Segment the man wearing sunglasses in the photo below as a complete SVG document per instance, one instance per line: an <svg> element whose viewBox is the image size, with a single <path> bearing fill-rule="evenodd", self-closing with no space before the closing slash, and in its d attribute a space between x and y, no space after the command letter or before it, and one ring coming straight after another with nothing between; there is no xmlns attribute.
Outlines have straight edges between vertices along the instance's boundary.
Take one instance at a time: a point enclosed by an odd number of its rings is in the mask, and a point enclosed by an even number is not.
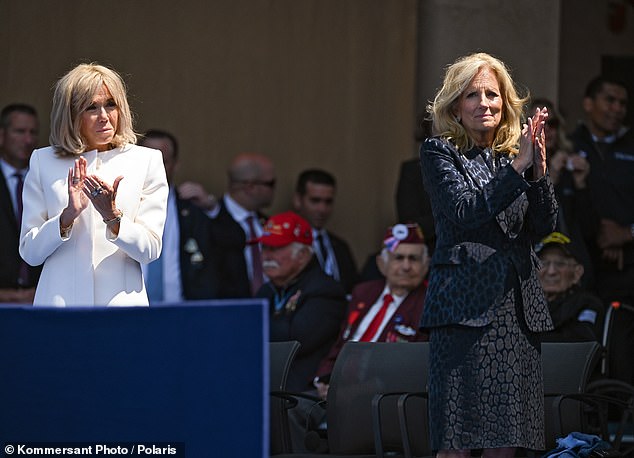
<svg viewBox="0 0 634 458"><path fill-rule="evenodd" d="M276 180L274 167L271 160L263 154L247 152L234 157L228 169L228 187L220 202L217 213L210 223L210 233L213 256L217 274L218 298L239 298L252 297L267 279L263 272L260 243L247 245L247 241L261 236L263 222L267 219L261 211L273 202Z"/></svg>

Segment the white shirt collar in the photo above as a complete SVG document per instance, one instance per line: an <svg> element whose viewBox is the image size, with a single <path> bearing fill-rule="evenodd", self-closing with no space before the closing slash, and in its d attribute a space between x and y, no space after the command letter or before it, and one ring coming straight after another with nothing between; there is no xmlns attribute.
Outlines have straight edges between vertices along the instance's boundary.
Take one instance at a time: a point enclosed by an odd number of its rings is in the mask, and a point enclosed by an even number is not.
<svg viewBox="0 0 634 458"><path fill-rule="evenodd" d="M240 222L245 221L249 216L253 215L253 212L250 212L237 203L229 194L225 194L223 197L227 210L234 220Z"/></svg>
<svg viewBox="0 0 634 458"><path fill-rule="evenodd" d="M0 162L3 173L6 181L8 182L9 179L13 177L13 175L17 172L21 173L24 176L28 170L28 168L24 169L17 169L11 165L3 159L0 159Z"/></svg>
<svg viewBox="0 0 634 458"><path fill-rule="evenodd" d="M382 293L380 297L378 297L382 299L386 294L391 294L393 298L395 304L399 304L404 300L406 296L400 296L395 294L391 292L386 281L386 284Z"/></svg>

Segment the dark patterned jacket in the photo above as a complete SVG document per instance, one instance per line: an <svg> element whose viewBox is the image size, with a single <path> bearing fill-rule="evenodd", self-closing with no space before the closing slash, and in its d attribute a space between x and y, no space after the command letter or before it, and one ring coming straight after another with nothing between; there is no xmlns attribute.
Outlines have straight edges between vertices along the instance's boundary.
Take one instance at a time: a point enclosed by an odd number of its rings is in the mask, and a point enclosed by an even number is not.
<svg viewBox="0 0 634 458"><path fill-rule="evenodd" d="M515 275L519 278L525 320L530 330L536 332L552 329L547 303L536 273L540 263L532 246L555 228L557 205L552 184L548 176L533 182L528 182L512 168L508 155L492 155L490 149L474 148L462 154L447 140L436 137L428 139L423 143L420 154L424 185L430 196L436 227L437 241L432 261L428 288L421 326L430 327L452 324L483 326L490 322L490 312L501 301L510 275Z"/></svg>

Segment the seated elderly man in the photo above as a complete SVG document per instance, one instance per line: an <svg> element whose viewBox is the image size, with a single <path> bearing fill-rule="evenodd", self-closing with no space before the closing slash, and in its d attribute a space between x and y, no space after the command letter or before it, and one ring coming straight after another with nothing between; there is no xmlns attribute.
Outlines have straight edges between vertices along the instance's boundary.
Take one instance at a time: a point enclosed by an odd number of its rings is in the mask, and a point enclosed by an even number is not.
<svg viewBox="0 0 634 458"><path fill-rule="evenodd" d="M423 308L426 286L425 278L429 268L429 256L420 227L416 224L398 224L387 229L380 252L376 257L377 267L385 278L358 283L353 289L350 302L349 300L346 318L342 322L338 338L328 353L321 361L314 380L314 388L307 393L326 400L330 377L335 361L343 345L349 341L386 342L426 341L428 336L418 331ZM323 451L326 431L325 410L321 404L298 398L298 405L289 411L292 444L294 451Z"/></svg>
<svg viewBox="0 0 634 458"><path fill-rule="evenodd" d="M599 298L584 290L579 284L584 272L584 268L574 246L566 235L558 232L553 232L543 239L536 247L542 266L538 273L539 278L547 298L549 308L555 329L543 334L542 341L576 341L601 340L604 306Z"/></svg>
<svg viewBox="0 0 634 458"><path fill-rule="evenodd" d="M270 306L269 324L271 341L283 341L296 340L300 342L301 346L288 374L287 389L291 391L303 391L312 387L312 380L320 360L325 356L335 340L344 314L346 301L344 288L335 280L324 273L313 255L312 248L312 229L308 222L293 212L286 212L270 217L263 228L263 235L253 241L262 244L262 263L264 272L270 281L261 287L255 297L268 299Z"/></svg>
<svg viewBox="0 0 634 458"><path fill-rule="evenodd" d="M429 267L429 258L422 231L417 224L398 224L387 229L381 252L376 257L377 266L385 278L361 283L354 288L348 307L347 316L340 331L338 340L319 366L314 383L320 397L325 399L327 394L329 378L337 356L346 341L392 342L407 341L426 341L428 337L419 331L419 327L426 289L426 277Z"/></svg>

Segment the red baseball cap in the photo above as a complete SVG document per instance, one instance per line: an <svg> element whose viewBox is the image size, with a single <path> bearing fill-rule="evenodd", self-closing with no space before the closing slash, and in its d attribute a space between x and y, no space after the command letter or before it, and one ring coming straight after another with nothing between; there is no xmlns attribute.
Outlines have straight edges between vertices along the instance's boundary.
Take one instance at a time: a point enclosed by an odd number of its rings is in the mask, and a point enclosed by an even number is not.
<svg viewBox="0 0 634 458"><path fill-rule="evenodd" d="M295 242L311 246L313 239L311 226L307 221L297 214L291 211L287 211L270 217L264 225L262 236L252 240L248 243L260 243L267 246L280 247L288 245Z"/></svg>

